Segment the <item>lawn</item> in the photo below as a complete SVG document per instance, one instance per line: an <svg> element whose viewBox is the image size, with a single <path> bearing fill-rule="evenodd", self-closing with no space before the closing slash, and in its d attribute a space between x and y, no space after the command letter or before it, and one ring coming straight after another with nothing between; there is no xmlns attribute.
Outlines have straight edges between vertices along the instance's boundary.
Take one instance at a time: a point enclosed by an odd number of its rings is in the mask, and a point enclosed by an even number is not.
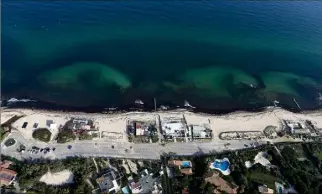
<svg viewBox="0 0 322 194"><path fill-rule="evenodd" d="M73 133L72 130L66 130L68 129L64 130L60 132L59 133L56 140L57 140L57 143L64 143L72 141L76 139L76 137Z"/></svg>
<svg viewBox="0 0 322 194"><path fill-rule="evenodd" d="M1 141L4 139L5 133L4 129L1 127L0 128L0 135Z"/></svg>
<svg viewBox="0 0 322 194"><path fill-rule="evenodd" d="M315 155L317 157L322 161L322 151L318 151L320 152L316 152Z"/></svg>
<svg viewBox="0 0 322 194"><path fill-rule="evenodd" d="M45 142L49 142L51 138L51 132L46 128L41 128L37 129L33 132L32 137L35 139Z"/></svg>
<svg viewBox="0 0 322 194"><path fill-rule="evenodd" d="M6 138L9 133L5 131L1 126L0 129L0 141L1 141Z"/></svg>
<svg viewBox="0 0 322 194"><path fill-rule="evenodd" d="M279 182L280 180L280 179L271 175L263 173L258 172L254 172L250 174L249 179L260 184L264 184L268 186L270 188L275 188L275 182Z"/></svg>
<svg viewBox="0 0 322 194"><path fill-rule="evenodd" d="M79 136L79 140L92 140L93 138L93 136L89 134L85 133L81 133Z"/></svg>

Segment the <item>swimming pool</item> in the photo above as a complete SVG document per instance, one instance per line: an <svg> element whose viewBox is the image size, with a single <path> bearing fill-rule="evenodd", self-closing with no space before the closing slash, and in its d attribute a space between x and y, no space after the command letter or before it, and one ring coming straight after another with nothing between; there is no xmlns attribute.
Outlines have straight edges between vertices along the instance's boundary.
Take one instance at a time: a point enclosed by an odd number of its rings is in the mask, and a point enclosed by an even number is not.
<svg viewBox="0 0 322 194"><path fill-rule="evenodd" d="M181 166L182 167L191 167L190 162L188 161L182 161Z"/></svg>
<svg viewBox="0 0 322 194"><path fill-rule="evenodd" d="M222 160L224 161L216 161L212 164L214 168L221 169L219 170L226 171L229 167L230 163L228 161Z"/></svg>

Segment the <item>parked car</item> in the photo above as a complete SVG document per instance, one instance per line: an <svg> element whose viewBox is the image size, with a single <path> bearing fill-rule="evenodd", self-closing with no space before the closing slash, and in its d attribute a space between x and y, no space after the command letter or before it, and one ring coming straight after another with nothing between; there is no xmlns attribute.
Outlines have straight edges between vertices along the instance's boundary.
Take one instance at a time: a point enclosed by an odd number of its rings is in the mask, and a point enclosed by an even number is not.
<svg viewBox="0 0 322 194"><path fill-rule="evenodd" d="M35 146L33 146L32 149L37 150L41 149Z"/></svg>

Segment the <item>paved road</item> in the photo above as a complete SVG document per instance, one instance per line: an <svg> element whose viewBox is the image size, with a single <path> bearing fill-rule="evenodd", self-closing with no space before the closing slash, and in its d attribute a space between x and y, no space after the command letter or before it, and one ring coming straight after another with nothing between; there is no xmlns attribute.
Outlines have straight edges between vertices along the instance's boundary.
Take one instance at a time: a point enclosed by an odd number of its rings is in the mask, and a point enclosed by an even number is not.
<svg viewBox="0 0 322 194"><path fill-rule="evenodd" d="M245 144L249 144L254 141L247 140L229 141L230 146L224 146L228 141L222 141L214 142L216 141L206 142L185 142L169 143L163 146L158 143L140 144L113 142L109 142L105 140L99 140L95 141L91 140L77 141L70 143L64 144L50 143L48 144L34 140L27 140L18 132L13 132L6 138L13 138L18 142L13 146L7 147L1 144L1 153L7 155L15 157L19 159L26 158L45 158L58 159L65 158L69 156L83 156L88 157L92 156L101 157L136 158L147 159L160 159L160 154L167 153L174 153L178 155L194 155L205 154L230 150L243 149ZM50 153L44 154L41 152L34 154L28 152L20 153L16 151L16 150L20 144L26 145L26 150L31 149L33 145L42 148L47 147L51 148L56 147L55 151ZM72 145L72 149L67 149L68 145ZM259 144L263 144L267 141L263 141Z"/></svg>

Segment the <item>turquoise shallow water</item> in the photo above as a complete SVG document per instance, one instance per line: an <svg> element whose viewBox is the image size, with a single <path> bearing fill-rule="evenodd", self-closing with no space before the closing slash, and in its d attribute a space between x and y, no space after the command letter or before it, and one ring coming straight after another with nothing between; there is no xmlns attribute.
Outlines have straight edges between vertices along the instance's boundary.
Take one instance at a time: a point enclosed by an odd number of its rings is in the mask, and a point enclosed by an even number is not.
<svg viewBox="0 0 322 194"><path fill-rule="evenodd" d="M155 96L160 104L182 105L184 100L197 107L208 110L249 108L271 105L273 100L277 100L289 107L294 107L293 97L297 99L302 108L316 108L319 104L317 97L322 88L322 2L284 2L184 1L58 1L15 1L3 0L2 5L2 95L8 97L24 97L54 103L59 105L108 107L113 106L125 106L139 99L151 105Z"/></svg>

